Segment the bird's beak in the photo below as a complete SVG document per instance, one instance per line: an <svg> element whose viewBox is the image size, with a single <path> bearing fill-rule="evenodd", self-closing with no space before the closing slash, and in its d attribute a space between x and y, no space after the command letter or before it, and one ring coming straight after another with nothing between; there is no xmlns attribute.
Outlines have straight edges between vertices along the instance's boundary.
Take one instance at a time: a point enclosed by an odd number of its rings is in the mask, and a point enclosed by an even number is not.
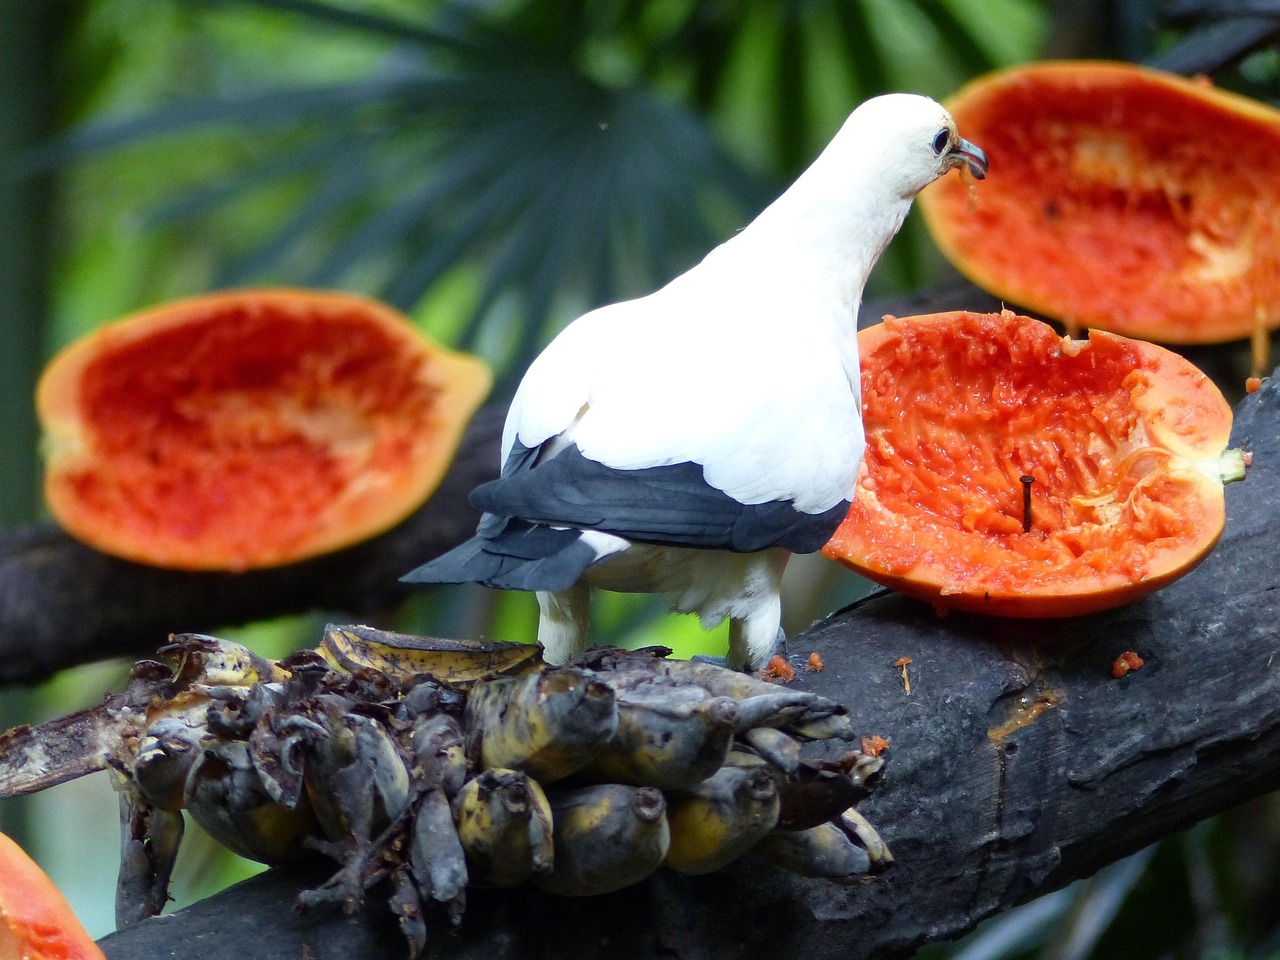
<svg viewBox="0 0 1280 960"><path fill-rule="evenodd" d="M978 180L984 179L989 168L989 163L985 152L973 143L963 139L958 139L955 145L946 155L948 162L948 167L958 167L966 164L969 171L974 178Z"/></svg>

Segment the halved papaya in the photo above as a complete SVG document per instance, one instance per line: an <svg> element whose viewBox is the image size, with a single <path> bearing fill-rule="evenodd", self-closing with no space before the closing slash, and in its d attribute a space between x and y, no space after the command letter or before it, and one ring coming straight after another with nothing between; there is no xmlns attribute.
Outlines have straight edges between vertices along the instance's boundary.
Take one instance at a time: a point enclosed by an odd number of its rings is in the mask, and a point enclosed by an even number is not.
<svg viewBox="0 0 1280 960"><path fill-rule="evenodd" d="M992 157L992 174L973 196L957 178L943 178L919 196L925 222L944 255L971 281L1005 300L1065 322L1070 330L1091 327L1168 343L1220 343L1280 325L1280 112L1256 101L1177 76L1124 63L1065 61L1030 64L991 73L966 85L947 101L956 123Z"/></svg>
<svg viewBox="0 0 1280 960"><path fill-rule="evenodd" d="M1214 384L1188 361L1160 346L1094 330L1087 341L1061 337L1045 323L1005 311L1000 314L948 313L892 319L859 332L867 450L850 512L823 552L873 580L944 608L1020 617L1056 617L1092 612L1134 600L1190 571L1216 544L1225 523L1223 482L1244 476L1243 454L1227 448L1232 410Z"/></svg>
<svg viewBox="0 0 1280 960"><path fill-rule="evenodd" d="M168 303L105 326L56 355L37 388L37 409L45 440L47 502L55 519L71 534L104 552L147 564L188 569L236 570L284 564L359 542L396 524L431 494L454 455L464 427L489 390L492 378L482 361L434 345L397 312L372 300L346 294L288 289L254 289L219 293Z"/></svg>
<svg viewBox="0 0 1280 960"><path fill-rule="evenodd" d="M0 833L0 957L18 960L105 960L104 954L81 925L65 898L39 866L8 836Z"/></svg>

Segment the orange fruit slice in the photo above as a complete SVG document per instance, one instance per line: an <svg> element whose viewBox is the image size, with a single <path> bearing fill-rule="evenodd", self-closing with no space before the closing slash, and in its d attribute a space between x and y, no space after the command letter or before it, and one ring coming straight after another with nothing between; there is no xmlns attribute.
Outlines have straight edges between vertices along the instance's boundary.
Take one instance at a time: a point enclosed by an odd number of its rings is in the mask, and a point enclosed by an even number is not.
<svg viewBox="0 0 1280 960"><path fill-rule="evenodd" d="M37 389L37 410L46 442L46 500L55 519L71 534L102 551L139 562L187 569L236 570L284 564L359 542L401 521L433 491L452 458L466 423L490 388L490 373L481 361L432 344L400 313L373 301L345 294L286 289L230 291L169 303L106 326L63 350L45 370Z"/></svg>
<svg viewBox="0 0 1280 960"><path fill-rule="evenodd" d="M1124 63L1073 61L1029 64L988 74L965 86L946 102L964 135L983 145L991 159L991 174L972 195L959 178L942 178L919 196L925 221L944 255L974 283L1007 301L1063 321L1069 329L1096 328L1168 343L1208 343L1244 338L1280 325L1280 110L1204 83Z"/></svg>
<svg viewBox="0 0 1280 960"><path fill-rule="evenodd" d="M1213 383L1192 364L1163 347L1095 330L1086 342L1061 337L1047 324L1007 312L995 316L962 312L893 319L859 332L867 448L852 508L823 553L871 579L944 608L1030 618L1084 614L1135 600L1188 572L1213 548L1225 524L1223 483L1244 474L1243 454L1226 448L1232 423L1231 409Z"/></svg>

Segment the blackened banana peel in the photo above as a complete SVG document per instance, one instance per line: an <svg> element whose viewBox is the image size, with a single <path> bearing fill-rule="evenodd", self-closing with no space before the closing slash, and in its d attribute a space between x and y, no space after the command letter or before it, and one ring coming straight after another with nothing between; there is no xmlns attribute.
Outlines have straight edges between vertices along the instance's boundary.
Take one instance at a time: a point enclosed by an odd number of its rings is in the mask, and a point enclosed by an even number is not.
<svg viewBox="0 0 1280 960"><path fill-rule="evenodd" d="M877 833L853 808L877 783L885 759L852 749L836 760L806 756L805 744L816 740L853 742L854 732L845 708L822 697L713 665L668 659L666 648L596 649L564 667L547 667L535 646L415 638L361 626L329 626L317 649L270 661L233 642L197 634L174 635L157 660L136 664L126 688L92 709L0 735L0 797L23 795L96 771L109 770L121 798L122 850L116 921L122 929L162 910L186 813L220 842L242 856L275 865L321 854L339 865L327 883L300 896L300 909L333 901L353 910L382 881L411 951L419 952L426 942L430 904L454 924L464 916L467 886L512 887L527 882L568 897L599 894L634 884L664 865L686 873L708 873L744 855L759 855L798 873L851 883L888 866L893 858Z"/></svg>

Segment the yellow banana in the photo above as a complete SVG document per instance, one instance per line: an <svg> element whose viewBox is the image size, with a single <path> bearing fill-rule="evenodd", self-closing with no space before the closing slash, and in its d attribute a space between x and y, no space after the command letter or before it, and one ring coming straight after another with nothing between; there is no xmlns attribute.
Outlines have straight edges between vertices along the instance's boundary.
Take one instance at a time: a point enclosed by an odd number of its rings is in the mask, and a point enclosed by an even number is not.
<svg viewBox="0 0 1280 960"><path fill-rule="evenodd" d="M800 745L795 739L780 730L769 727L755 727L740 733L739 738L742 743L758 756L770 764L786 777L793 777L798 771L802 761Z"/></svg>
<svg viewBox="0 0 1280 960"><path fill-rule="evenodd" d="M318 825L310 808L304 804L291 811L273 803L264 790L250 759L247 745L239 741L216 743L206 747L192 769L186 786L186 806L193 819L213 838L242 857L269 864L279 864L299 858L306 850L305 839L317 833Z"/></svg>
<svg viewBox="0 0 1280 960"><path fill-rule="evenodd" d="M662 678L645 676L640 683L615 686L618 702L618 723L614 735L583 771L583 775L597 781L653 786L665 790L686 788L712 775L723 763L730 748L739 715L737 702L728 697L713 697L700 687L669 682ZM616 678L600 675L613 686Z"/></svg>
<svg viewBox="0 0 1280 960"><path fill-rule="evenodd" d="M554 850L551 807L544 792L538 783L519 771L490 768L465 784L454 801L454 813L458 834L469 861L472 882L493 888L515 886L535 874L545 874L552 869Z"/></svg>
<svg viewBox="0 0 1280 960"><path fill-rule="evenodd" d="M330 625L325 627L319 653L336 668L350 673L360 669L371 669L402 681L419 674L429 674L438 679L463 685L488 676L509 676L531 671L542 666L541 647L525 643L427 638L379 630L361 625Z"/></svg>
<svg viewBox="0 0 1280 960"><path fill-rule="evenodd" d="M849 809L843 812L836 823L854 842L865 850L869 856L872 873L877 873L889 868L894 862L894 858L888 846L869 822L856 809Z"/></svg>
<svg viewBox="0 0 1280 960"><path fill-rule="evenodd" d="M551 668L516 678L503 678L476 683L468 698L464 714L467 754L478 769L496 768L521 770L545 785L583 768L612 737L618 724L618 708L613 690L588 672L571 668Z"/></svg>
<svg viewBox="0 0 1280 960"><path fill-rule="evenodd" d="M668 819L671 837L665 864L678 871L687 874L704 874L720 868L745 853L777 825L779 810L778 789L768 766L757 762L741 766L731 763L721 768L716 774L685 792L672 795L669 801Z"/></svg>
<svg viewBox="0 0 1280 960"><path fill-rule="evenodd" d="M289 673L275 663L234 642L207 635L185 633L170 636L170 643L160 649L159 653L176 660L175 680L181 684L198 685L203 687L224 686L251 686L256 683L286 680Z"/></svg>
<svg viewBox="0 0 1280 960"><path fill-rule="evenodd" d="M639 651L635 654L607 650L600 652L591 651L576 663L604 672L657 674L676 681L701 687L714 696L728 696L739 702L740 714L737 728L739 732L758 726L780 727L809 740L836 738L853 741L855 734L846 709L841 705L811 692L783 688L754 676L708 663L667 658Z"/></svg>
<svg viewBox="0 0 1280 960"><path fill-rule="evenodd" d="M752 855L759 855L780 866L807 877L840 880L864 876L870 872L870 859L867 852L852 842L844 831L830 821L804 830L773 830L751 849Z"/></svg>
<svg viewBox="0 0 1280 960"><path fill-rule="evenodd" d="M625 887L644 879L660 866L668 849L670 838L663 795L658 789L614 784L603 784L552 793L551 804L554 827L554 868L549 874L532 877L536 885L552 893L564 896L583 896L605 893Z"/></svg>

